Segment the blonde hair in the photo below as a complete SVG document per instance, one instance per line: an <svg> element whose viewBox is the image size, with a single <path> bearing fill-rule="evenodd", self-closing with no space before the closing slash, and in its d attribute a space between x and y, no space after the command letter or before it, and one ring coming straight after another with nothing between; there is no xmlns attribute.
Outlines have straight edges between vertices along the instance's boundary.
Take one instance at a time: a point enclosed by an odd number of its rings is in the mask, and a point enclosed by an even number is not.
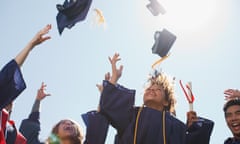
<svg viewBox="0 0 240 144"><path fill-rule="evenodd" d="M152 85L155 84L163 88L165 95L165 99L168 103L168 104L165 108L166 111L168 111L173 114L176 115L175 107L176 101L175 96L174 83L174 79L176 78L172 78L166 74L162 72L155 70L153 75L152 73L148 79L148 87L145 88L147 88Z"/></svg>

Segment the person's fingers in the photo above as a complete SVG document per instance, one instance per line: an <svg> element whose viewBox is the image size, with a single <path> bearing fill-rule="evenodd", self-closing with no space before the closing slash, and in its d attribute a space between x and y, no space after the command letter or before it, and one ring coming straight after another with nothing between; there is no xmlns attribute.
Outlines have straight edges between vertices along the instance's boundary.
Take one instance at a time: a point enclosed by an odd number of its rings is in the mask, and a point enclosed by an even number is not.
<svg viewBox="0 0 240 144"><path fill-rule="evenodd" d="M103 89L103 86L99 84L96 84L96 86L101 93Z"/></svg>
<svg viewBox="0 0 240 144"><path fill-rule="evenodd" d="M123 69L123 65L120 65L119 70L121 73Z"/></svg>
<svg viewBox="0 0 240 144"><path fill-rule="evenodd" d="M105 80L109 80L110 78L110 73L108 71L105 75Z"/></svg>
<svg viewBox="0 0 240 144"><path fill-rule="evenodd" d="M46 90L47 85L42 82L42 84L40 90Z"/></svg>
<svg viewBox="0 0 240 144"><path fill-rule="evenodd" d="M112 58L110 57L108 57L110 63L112 64Z"/></svg>
<svg viewBox="0 0 240 144"><path fill-rule="evenodd" d="M119 53L115 53L113 57L115 58L119 56Z"/></svg>
<svg viewBox="0 0 240 144"><path fill-rule="evenodd" d="M235 91L232 89L228 89L223 92L225 93L233 93Z"/></svg>
<svg viewBox="0 0 240 144"><path fill-rule="evenodd" d="M51 37L49 36L45 36L47 37L43 37L41 40L41 42L43 42L49 39L51 39Z"/></svg>
<svg viewBox="0 0 240 144"><path fill-rule="evenodd" d="M224 92L225 95L232 95L234 93L230 92Z"/></svg>
<svg viewBox="0 0 240 144"><path fill-rule="evenodd" d="M46 96L51 96L51 94L49 93L47 94L44 95Z"/></svg>
<svg viewBox="0 0 240 144"><path fill-rule="evenodd" d="M51 25L49 24L43 28L40 32L41 35L43 35L47 33L48 33L51 28Z"/></svg>
<svg viewBox="0 0 240 144"><path fill-rule="evenodd" d="M116 62L121 60L121 58L116 58Z"/></svg>
<svg viewBox="0 0 240 144"><path fill-rule="evenodd" d="M197 117L197 116L196 112L192 111L188 111L190 112L187 112L187 117L188 121L191 120L189 121L196 119Z"/></svg>

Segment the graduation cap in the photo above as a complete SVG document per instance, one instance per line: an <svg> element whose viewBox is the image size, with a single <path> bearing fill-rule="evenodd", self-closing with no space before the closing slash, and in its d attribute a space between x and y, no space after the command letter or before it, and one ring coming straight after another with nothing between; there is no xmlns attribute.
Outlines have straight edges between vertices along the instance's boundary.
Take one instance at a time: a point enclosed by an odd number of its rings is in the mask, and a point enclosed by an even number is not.
<svg viewBox="0 0 240 144"><path fill-rule="evenodd" d="M163 14L167 13L166 12L162 5L156 0L149 0L150 2L150 3L146 5L146 6L154 16L158 16L160 12L162 14Z"/></svg>
<svg viewBox="0 0 240 144"><path fill-rule="evenodd" d="M161 31L156 31L154 36L155 42L152 48L152 53L157 54L161 57L162 57L166 56L174 43L176 39L176 36L167 30L165 29L164 29L160 32Z"/></svg>
<svg viewBox="0 0 240 144"><path fill-rule="evenodd" d="M92 0L69 0L71 1L65 0L64 4L63 5L57 4L56 6L58 10L58 13L56 18L57 20L58 29L60 34L62 33L65 27L69 28L69 29L74 26L77 22L84 20L89 10L90 6L92 2Z"/></svg>

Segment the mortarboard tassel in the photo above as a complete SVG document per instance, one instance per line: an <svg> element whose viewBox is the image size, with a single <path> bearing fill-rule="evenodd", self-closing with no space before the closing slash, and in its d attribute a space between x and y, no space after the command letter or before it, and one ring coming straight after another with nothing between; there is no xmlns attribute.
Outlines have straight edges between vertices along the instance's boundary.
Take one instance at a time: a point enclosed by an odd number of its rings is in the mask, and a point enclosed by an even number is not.
<svg viewBox="0 0 240 144"><path fill-rule="evenodd" d="M161 58L152 64L152 68L154 69L156 65L160 65L159 64L170 56L170 54L167 55Z"/></svg>
<svg viewBox="0 0 240 144"><path fill-rule="evenodd" d="M105 18L102 11L99 9L95 8L94 10L95 14L94 19L94 23L98 25L98 26L103 25L105 29L105 25L106 21L105 23Z"/></svg>

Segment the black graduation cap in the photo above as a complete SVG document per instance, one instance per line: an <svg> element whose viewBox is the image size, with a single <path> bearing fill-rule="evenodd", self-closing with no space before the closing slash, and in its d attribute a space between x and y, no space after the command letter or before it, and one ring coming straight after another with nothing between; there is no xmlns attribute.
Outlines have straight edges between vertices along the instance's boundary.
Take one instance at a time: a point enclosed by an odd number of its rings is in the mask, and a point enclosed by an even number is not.
<svg viewBox="0 0 240 144"><path fill-rule="evenodd" d="M57 20L58 29L60 34L62 33L65 27L69 28L69 29L74 26L77 22L84 20L89 10L90 6L92 2L92 0L65 0L64 4L63 5L57 4L56 6L58 10L58 13L56 18Z"/></svg>
<svg viewBox="0 0 240 144"><path fill-rule="evenodd" d="M146 6L151 12L154 16L158 16L160 14L158 13L165 14L166 12L163 6L156 0L148 0L151 2L147 5Z"/></svg>
<svg viewBox="0 0 240 144"><path fill-rule="evenodd" d="M164 29L160 32L161 31L156 31L154 36L155 42L152 48L152 53L157 54L161 57L162 57L166 56L174 43L176 39L176 36L167 30L165 29Z"/></svg>

